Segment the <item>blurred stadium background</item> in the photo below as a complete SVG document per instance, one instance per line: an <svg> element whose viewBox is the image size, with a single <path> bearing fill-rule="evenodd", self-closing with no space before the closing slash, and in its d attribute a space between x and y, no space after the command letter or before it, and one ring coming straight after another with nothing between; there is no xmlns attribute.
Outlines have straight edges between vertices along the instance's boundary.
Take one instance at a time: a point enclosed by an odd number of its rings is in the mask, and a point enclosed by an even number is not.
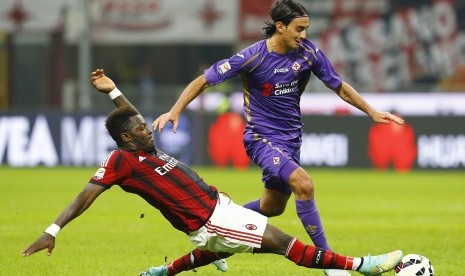
<svg viewBox="0 0 465 276"><path fill-rule="evenodd" d="M273 1L225 0L52 0L44 1L22 0L2 0L0 4L0 163L7 166L27 167L40 165L93 166L102 161L114 146L102 123L113 105L107 98L95 92L89 83L90 71L103 67L106 72L147 117L148 122L169 109L186 84L214 62L232 55L237 51L259 39ZM311 11L311 26L307 36L323 49L345 80L350 83L377 109L394 112L406 118L408 123L403 127L373 125L370 119L340 100L316 78L312 78L302 98L302 111L305 123L302 153L302 165L316 167L396 169L405 172L415 169L465 169L465 16L465 0L300 0ZM156 138L159 147L189 164L231 166L243 169L252 166L244 154L241 137L244 122L240 116L242 96L239 78L212 88L193 103L184 114L177 134L166 131Z"/></svg>

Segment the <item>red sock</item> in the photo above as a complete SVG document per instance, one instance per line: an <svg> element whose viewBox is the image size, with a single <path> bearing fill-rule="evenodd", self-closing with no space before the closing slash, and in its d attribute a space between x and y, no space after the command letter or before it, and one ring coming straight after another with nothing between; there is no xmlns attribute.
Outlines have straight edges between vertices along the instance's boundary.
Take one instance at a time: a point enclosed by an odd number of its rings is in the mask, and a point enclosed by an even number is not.
<svg viewBox="0 0 465 276"><path fill-rule="evenodd" d="M352 269L353 258L351 257L342 256L331 251L309 245L304 244L295 238L294 238L289 245L285 256L292 261L298 265L310 268L314 268L327 269L331 268L334 269Z"/></svg>
<svg viewBox="0 0 465 276"><path fill-rule="evenodd" d="M196 249L191 252L173 261L167 265L169 275L175 275L181 272L186 271L209 264L214 261L221 259L216 255L217 254L207 250L203 251Z"/></svg>

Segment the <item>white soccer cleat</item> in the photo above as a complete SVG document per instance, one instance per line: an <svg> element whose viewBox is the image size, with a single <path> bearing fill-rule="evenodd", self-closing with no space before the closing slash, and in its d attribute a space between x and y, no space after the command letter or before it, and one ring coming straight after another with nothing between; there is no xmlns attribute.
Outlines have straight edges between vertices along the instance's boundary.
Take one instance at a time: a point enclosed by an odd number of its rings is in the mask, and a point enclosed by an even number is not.
<svg viewBox="0 0 465 276"><path fill-rule="evenodd" d="M228 267L227 263L225 259L221 259L217 260L211 263L215 266L216 266L217 270L220 270L222 272L227 272L228 268Z"/></svg>
<svg viewBox="0 0 465 276"><path fill-rule="evenodd" d="M162 265L164 266L155 267L151 267L145 271L139 273L139 276L167 276L168 274L167 268L166 265Z"/></svg>
<svg viewBox="0 0 465 276"><path fill-rule="evenodd" d="M348 271L344 270L336 269L325 269L324 272L326 276L351 276L351 275Z"/></svg>
<svg viewBox="0 0 465 276"><path fill-rule="evenodd" d="M393 269L398 265L402 258L403 254L401 250L397 250L383 255L373 256L367 256L362 258L363 262L361 266L358 270L358 272L364 275L370 276L375 275L380 275L385 272L389 271Z"/></svg>

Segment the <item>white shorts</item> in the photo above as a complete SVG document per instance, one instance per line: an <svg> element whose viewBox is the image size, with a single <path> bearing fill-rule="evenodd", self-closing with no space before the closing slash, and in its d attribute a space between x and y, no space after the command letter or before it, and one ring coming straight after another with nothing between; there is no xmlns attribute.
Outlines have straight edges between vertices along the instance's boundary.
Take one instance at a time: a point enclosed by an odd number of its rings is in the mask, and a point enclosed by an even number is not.
<svg viewBox="0 0 465 276"><path fill-rule="evenodd" d="M258 213L245 208L236 204L229 198L220 193L216 207L212 215L205 225L199 229L188 234L191 241L201 250L209 250L213 252L244 253L252 253L254 248L260 248L263 236L267 223L268 218Z"/></svg>

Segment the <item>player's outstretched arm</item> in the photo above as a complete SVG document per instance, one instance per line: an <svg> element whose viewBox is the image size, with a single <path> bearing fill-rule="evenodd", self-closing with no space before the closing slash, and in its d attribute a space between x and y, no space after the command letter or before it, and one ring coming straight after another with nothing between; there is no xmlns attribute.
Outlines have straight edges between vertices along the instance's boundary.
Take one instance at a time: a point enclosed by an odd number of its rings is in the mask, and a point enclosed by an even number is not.
<svg viewBox="0 0 465 276"><path fill-rule="evenodd" d="M90 81L91 83L97 91L103 93L108 94L114 103L116 107L128 106L135 110L139 113L134 105L132 105L130 101L118 90L114 82L107 76L105 74L103 69L97 69L91 73L91 77Z"/></svg>
<svg viewBox="0 0 465 276"><path fill-rule="evenodd" d="M84 212L105 189L105 188L98 185L93 184L89 183L84 189L67 208L63 211L52 225L46 229L44 233L33 243L21 252L23 256L28 256L34 253L42 250L47 248L47 255L51 255L52 251L55 246L55 238L57 234L65 225Z"/></svg>
<svg viewBox="0 0 465 276"><path fill-rule="evenodd" d="M166 123L171 122L173 125L173 132L176 132L178 126L178 122L181 112L185 109L187 105L199 95L209 86L203 74L190 83L183 91L178 99L169 112L163 114L153 121L152 126L154 130L158 129L160 133L166 124Z"/></svg>
<svg viewBox="0 0 465 276"><path fill-rule="evenodd" d="M335 90L339 97L348 103L369 115L375 122L379 123L383 123L388 124L391 120L400 125L404 124L404 120L388 112L378 111L372 108L360 95L355 89L346 82L342 82L342 84L337 88Z"/></svg>

